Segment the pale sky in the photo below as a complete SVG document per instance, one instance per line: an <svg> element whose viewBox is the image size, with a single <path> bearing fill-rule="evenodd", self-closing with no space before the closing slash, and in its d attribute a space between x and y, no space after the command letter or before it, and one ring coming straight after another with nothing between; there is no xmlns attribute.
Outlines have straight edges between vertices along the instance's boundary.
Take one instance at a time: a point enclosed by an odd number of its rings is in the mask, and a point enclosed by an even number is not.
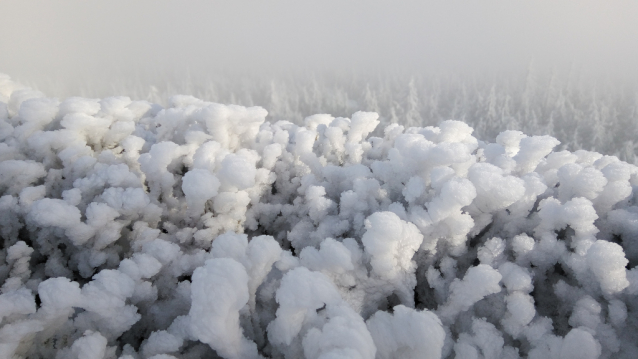
<svg viewBox="0 0 638 359"><path fill-rule="evenodd" d="M255 1L79 0L1 0L0 71L20 80L35 83L39 81L105 81L121 76L131 76L144 71L189 71L194 75L222 70L239 72L252 71L332 71L336 70L379 71L507 71L525 69L533 58L535 65L542 68L565 67L576 64L593 72L609 72L615 75L634 76L638 71L638 1L632 0L530 0L352 1Z"/></svg>

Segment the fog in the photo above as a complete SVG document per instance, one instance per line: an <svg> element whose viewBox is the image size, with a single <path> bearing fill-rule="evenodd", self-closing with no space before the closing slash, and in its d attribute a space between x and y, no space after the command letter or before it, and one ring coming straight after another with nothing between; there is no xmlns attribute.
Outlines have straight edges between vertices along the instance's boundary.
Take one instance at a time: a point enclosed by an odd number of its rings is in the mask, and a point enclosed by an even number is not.
<svg viewBox="0 0 638 359"><path fill-rule="evenodd" d="M379 0L222 2L189 0L29 1L0 0L0 327L0 358L186 359L191 358L503 358L638 359L638 45L638 1L450 0L393 3Z"/></svg>
<svg viewBox="0 0 638 359"><path fill-rule="evenodd" d="M638 3L630 0L601 1L404 1L399 3L384 1L283 1L269 2L255 1L231 2L195 0L187 2L158 0L91 2L78 0L56 1L5 1L0 4L2 15L0 45L0 71L52 95L62 97L88 92L94 96L112 95L114 83L134 82L143 88L164 81L169 77L189 75L193 82L218 74L275 76L304 73L356 73L370 75L381 73L481 73L508 74L524 71L532 64L540 69L567 71L575 68L586 74L610 76L616 78L635 78L638 59L638 23L634 20L638 12Z"/></svg>

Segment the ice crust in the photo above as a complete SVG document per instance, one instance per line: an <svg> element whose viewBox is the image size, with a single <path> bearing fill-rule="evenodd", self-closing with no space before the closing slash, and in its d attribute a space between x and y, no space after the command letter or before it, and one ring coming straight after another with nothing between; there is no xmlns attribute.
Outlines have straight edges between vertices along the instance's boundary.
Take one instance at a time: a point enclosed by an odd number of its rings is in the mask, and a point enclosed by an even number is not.
<svg viewBox="0 0 638 359"><path fill-rule="evenodd" d="M51 100L0 75L0 186L0 357L73 359L260 358L631 358L638 358L638 168L612 157L585 151L553 152L559 141L549 136L527 136L517 131L505 131L491 144L472 137L472 128L459 121L445 121L437 127L407 128L394 123L371 137L379 123L376 112L356 112L350 119L321 114L306 118L302 127L286 121L270 123L263 108L208 103L189 96L173 96L168 107L124 98Z"/></svg>

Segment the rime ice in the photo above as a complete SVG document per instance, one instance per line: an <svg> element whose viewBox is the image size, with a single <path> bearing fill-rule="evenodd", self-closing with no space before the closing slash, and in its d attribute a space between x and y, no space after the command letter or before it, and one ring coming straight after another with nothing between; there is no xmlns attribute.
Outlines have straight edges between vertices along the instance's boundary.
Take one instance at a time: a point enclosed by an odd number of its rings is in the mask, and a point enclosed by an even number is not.
<svg viewBox="0 0 638 359"><path fill-rule="evenodd" d="M395 124L376 132L379 115L360 111L345 119L323 114L307 117L302 125L267 121L265 109L208 103L189 96L173 96L169 108L127 98L52 100L1 77L0 90L0 259L0 357L12 358L143 359L219 357L226 358L633 358L637 356L638 263L638 196L638 168L612 157L584 151L552 152L558 141L548 136L529 136L517 131L504 131L493 144L477 140L468 124L447 120L438 127L408 128Z"/></svg>

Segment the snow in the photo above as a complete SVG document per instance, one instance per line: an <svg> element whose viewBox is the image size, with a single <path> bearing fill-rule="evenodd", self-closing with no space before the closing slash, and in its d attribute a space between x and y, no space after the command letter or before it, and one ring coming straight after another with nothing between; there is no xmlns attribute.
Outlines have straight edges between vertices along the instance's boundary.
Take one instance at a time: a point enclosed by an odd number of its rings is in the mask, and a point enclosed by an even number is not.
<svg viewBox="0 0 638 359"><path fill-rule="evenodd" d="M125 359L218 357L227 358L633 358L638 356L637 290L638 167L595 152L554 151L559 141L549 136L529 136L517 131L503 131L492 144L478 140L468 124L449 120L435 127L380 126L379 114L359 111L347 118L321 114L308 117L299 125L284 121L270 122L264 108L209 103L190 96L174 96L167 107L124 97L54 100L0 76L0 333L1 358L120 358Z"/></svg>
<svg viewBox="0 0 638 359"><path fill-rule="evenodd" d="M441 322L435 314L427 310L419 311L398 304L394 309L393 314L383 311L378 311L366 322L377 347L377 358L394 358L398 357L407 358L440 358L444 340L446 335Z"/></svg>

